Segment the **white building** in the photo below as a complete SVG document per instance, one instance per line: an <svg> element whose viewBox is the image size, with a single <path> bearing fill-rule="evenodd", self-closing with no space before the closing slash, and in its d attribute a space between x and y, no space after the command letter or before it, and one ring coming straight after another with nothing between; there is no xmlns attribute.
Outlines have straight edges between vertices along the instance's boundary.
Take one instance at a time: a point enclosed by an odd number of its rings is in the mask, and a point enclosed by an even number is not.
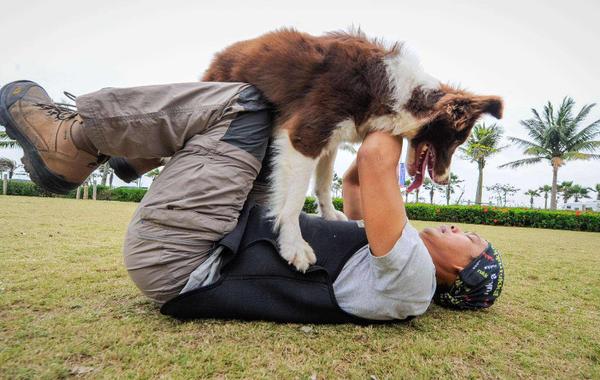
<svg viewBox="0 0 600 380"><path fill-rule="evenodd" d="M600 200L594 200L596 201L576 202L571 202L560 204L560 209L566 210L583 211L591 211L600 212Z"/></svg>

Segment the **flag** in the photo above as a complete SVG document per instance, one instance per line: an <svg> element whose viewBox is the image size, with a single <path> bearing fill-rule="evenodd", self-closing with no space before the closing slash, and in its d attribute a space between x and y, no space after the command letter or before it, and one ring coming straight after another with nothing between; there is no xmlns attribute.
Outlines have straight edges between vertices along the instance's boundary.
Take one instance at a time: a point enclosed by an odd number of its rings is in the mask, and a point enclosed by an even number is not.
<svg viewBox="0 0 600 380"><path fill-rule="evenodd" d="M400 163L398 167L399 173L398 172L399 184L402 189L405 185L406 176L405 171L405 165L404 163Z"/></svg>

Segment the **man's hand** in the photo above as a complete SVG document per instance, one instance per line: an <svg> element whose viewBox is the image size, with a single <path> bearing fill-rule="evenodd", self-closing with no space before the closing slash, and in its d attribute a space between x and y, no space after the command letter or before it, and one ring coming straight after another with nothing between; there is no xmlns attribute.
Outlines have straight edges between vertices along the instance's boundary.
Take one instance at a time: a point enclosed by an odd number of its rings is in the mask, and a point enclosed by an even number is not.
<svg viewBox="0 0 600 380"><path fill-rule="evenodd" d="M407 220L403 199L400 190L397 177L397 168L402 148L402 139L383 132L374 132L367 135L360 148L357 155L358 182L356 186L359 190L360 202L367 235L371 251L376 256L382 256L387 254L393 247L401 235Z"/></svg>

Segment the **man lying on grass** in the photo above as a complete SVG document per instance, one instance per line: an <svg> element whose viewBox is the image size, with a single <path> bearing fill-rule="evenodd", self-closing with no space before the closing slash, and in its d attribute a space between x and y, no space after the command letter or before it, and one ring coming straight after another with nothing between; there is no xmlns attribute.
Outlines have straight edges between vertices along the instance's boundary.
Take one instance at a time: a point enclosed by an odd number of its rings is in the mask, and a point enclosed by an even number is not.
<svg viewBox="0 0 600 380"><path fill-rule="evenodd" d="M277 254L271 220L265 216L263 205L268 175L267 150L271 127L270 106L253 86L240 83L189 83L122 89L105 89L76 98L76 107L54 103L40 86L26 80L5 85L0 92L0 122L24 149L23 162L33 181L49 191L64 193L80 185L106 159L122 179L131 180L162 164L162 156L171 158L138 207L129 226L124 245L125 264L133 281L147 297L159 303L164 313L182 318L209 317L255 319L296 322L367 322L405 319L425 313L433 297L439 305L457 309L477 309L491 306L502 290L503 268L499 253L484 238L451 225L425 229L419 233L409 224L395 175L402 148L401 140L383 133L371 133L364 141L343 182L344 211L349 218L360 222L332 222L304 215L300 218L302 234L315 250L318 262L305 273L298 273Z"/></svg>

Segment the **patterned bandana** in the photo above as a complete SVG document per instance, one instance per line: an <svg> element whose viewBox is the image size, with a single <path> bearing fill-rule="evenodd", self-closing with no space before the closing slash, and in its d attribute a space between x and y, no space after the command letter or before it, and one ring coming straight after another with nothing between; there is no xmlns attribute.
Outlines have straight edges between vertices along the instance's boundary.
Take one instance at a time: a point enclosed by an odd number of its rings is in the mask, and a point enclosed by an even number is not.
<svg viewBox="0 0 600 380"><path fill-rule="evenodd" d="M504 282L504 270L500 253L489 244L483 253L471 261L472 262L459 273L458 277L452 286L444 288L442 287L438 288L434 296L434 302L441 306L454 309L478 309L490 307L501 293Z"/></svg>

